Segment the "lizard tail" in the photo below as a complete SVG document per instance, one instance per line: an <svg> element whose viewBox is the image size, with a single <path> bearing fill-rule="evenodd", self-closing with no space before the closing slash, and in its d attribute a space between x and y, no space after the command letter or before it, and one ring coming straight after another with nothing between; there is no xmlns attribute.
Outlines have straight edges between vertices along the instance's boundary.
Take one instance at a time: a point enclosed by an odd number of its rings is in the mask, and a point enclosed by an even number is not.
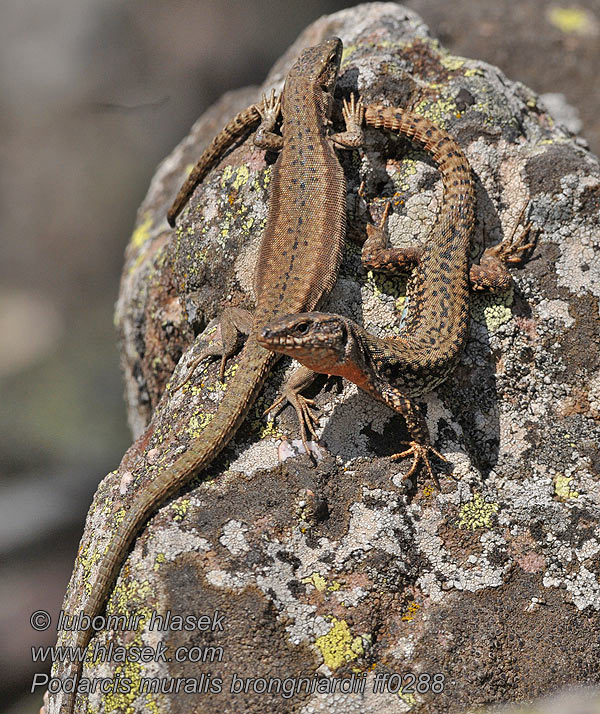
<svg viewBox="0 0 600 714"><path fill-rule="evenodd" d="M469 162L458 143L445 131L434 125L430 120L400 108L371 105L366 108L365 117L367 125L400 133L421 144L432 156L441 176L443 185L443 204L430 238L427 242L417 270L410 282L410 309L403 330L420 349L429 344L433 355L439 350L438 345L444 342L448 350L452 342L455 353L459 351L466 335L468 311L468 252L474 221L475 196Z"/></svg>
<svg viewBox="0 0 600 714"><path fill-rule="evenodd" d="M130 546L143 524L158 506L175 493L200 471L212 462L232 438L247 415L265 381L271 366L279 356L259 346L251 333L240 355L240 366L228 384L226 392L213 417L201 434L175 462L158 473L152 482L137 491L124 516L110 540L107 551L91 584L91 591L82 612L92 619L102 613L111 589ZM79 681L83 664L83 655L94 633L91 629L77 631L73 659L67 676ZM59 714L73 714L76 697L74 693L63 693Z"/></svg>
<svg viewBox="0 0 600 714"><path fill-rule="evenodd" d="M213 167L220 161L223 156L224 151L228 149L245 134L249 132L252 127L260 121L260 115L256 105L252 105L238 113L221 131L213 140L207 148L184 182L167 214L167 219L170 226L174 228L176 219L186 204L196 187Z"/></svg>

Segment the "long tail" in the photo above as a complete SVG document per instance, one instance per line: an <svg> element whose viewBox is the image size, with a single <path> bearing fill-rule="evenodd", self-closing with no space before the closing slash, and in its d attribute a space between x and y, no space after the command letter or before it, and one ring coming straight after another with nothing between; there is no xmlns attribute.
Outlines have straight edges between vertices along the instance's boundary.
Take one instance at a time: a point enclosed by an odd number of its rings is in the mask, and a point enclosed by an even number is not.
<svg viewBox="0 0 600 714"><path fill-rule="evenodd" d="M177 217L186 204L198 184L221 159L224 153L255 125L259 123L260 117L257 106L253 104L236 115L215 137L204 152L199 160L180 189L174 201L167 214L167 219L170 226L174 227Z"/></svg>
<svg viewBox="0 0 600 714"><path fill-rule="evenodd" d="M468 310L468 252L474 221L475 198L470 166L464 153L454 138L425 118L402 109L373 104L366 108L365 120L368 125L400 133L420 143L431 155L440 173L443 184L443 203L431 238L427 243L420 261L420 267L411 283L411 306L404 328L414 342L435 345L444 342L462 343L466 333Z"/></svg>
<svg viewBox="0 0 600 714"><path fill-rule="evenodd" d="M82 612L92 618L98 616L103 610L108 596L129 548L137 533L153 511L214 459L230 441L247 415L259 392L277 355L259 346L251 333L240 356L239 367L229 384L224 396L213 418L203 431L201 436L191 444L185 453L176 460L174 464L158 474L152 482L137 492L124 517L113 535L105 557L92 584L91 593ZM82 653L89 643L93 632L89 630L79 630L76 636L75 645ZM73 714L76 696L74 694L64 694L60 709L60 714ZM77 683L80 679L83 662L73 661L68 676L75 676Z"/></svg>

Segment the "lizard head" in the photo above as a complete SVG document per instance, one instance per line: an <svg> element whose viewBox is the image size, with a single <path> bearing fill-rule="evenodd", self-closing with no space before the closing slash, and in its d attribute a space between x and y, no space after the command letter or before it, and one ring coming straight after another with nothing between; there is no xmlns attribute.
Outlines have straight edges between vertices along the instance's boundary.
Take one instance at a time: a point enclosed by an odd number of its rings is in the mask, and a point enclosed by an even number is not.
<svg viewBox="0 0 600 714"><path fill-rule="evenodd" d="M352 323L341 316L327 313L311 312L281 316L264 326L257 338L260 345L270 350L288 355L317 372L344 376L349 347L351 342Z"/></svg>
<svg viewBox="0 0 600 714"><path fill-rule="evenodd" d="M298 58L289 72L288 77L297 77L318 85L327 93L333 93L341 60L343 46L341 40L335 36L318 45L305 49Z"/></svg>

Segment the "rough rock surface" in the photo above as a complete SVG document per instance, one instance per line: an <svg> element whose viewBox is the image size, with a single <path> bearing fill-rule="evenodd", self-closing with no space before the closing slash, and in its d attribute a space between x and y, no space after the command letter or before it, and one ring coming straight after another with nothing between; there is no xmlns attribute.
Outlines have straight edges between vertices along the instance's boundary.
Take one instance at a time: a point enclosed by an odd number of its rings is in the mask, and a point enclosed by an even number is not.
<svg viewBox="0 0 600 714"><path fill-rule="evenodd" d="M532 92L487 64L448 55L414 13L392 3L370 3L323 18L311 25L276 65L262 87L226 96L195 125L190 135L159 168L143 204L127 254L116 318L120 332L130 421L137 438L118 469L102 482L91 510L64 608L77 612L123 505L199 435L222 395L217 363L198 368L192 383L173 395L166 386L182 354L174 379L178 381L200 346L193 340L227 304L251 306L254 257L264 225L272 158L242 142L196 191L175 232L166 227L165 212L189 166L224 122L270 87L278 89L299 50L335 33L345 45L337 98L357 90L365 102L382 101L421 112L451 132L465 150L473 168L477 190L477 225L473 238L473 257L530 221L540 234L531 260L513 272L515 284L509 293L474 297L469 341L460 365L446 383L422 402L435 444L452 462L457 482L444 477L441 494L422 478L417 487L401 479L410 464L389 461L406 433L401 419L349 383L337 390L320 390L322 458L316 468L294 451L297 423L289 408L271 425L261 417L288 367L282 363L230 447L182 495L161 508L139 535L117 581L106 611L143 615L137 629L99 631L91 644L223 648L201 662L87 662L86 677L130 677L131 692L89 695L77 711L268 712L460 712L479 704L524 700L568 685L597 682L600 675L600 498L599 251L600 166L582 142L556 123ZM377 220L387 199L394 203L388 226L394 243L426 239L439 206L442 184L428 156L404 141L370 129L366 150L342 156L351 195L364 178L371 219ZM406 282L363 274L356 245L349 242L340 276L326 309L347 314L380 335L397 333ZM155 609L158 613L223 615L223 631L150 631L147 619ZM201 676L223 679L221 693L138 694L142 677L157 677L168 683ZM357 693L305 691L288 698L275 690L322 674L322 688L352 676ZM364 231L365 211L351 209L349 221L352 233ZM236 678L258 678L245 695L229 693Z"/></svg>

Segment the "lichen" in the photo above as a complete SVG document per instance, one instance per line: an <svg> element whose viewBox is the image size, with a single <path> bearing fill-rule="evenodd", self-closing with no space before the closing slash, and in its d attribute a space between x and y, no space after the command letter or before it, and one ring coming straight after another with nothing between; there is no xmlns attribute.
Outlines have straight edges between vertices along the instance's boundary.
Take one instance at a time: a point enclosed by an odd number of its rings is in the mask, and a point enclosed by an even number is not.
<svg viewBox="0 0 600 714"><path fill-rule="evenodd" d="M226 166L223 172L221 180L221 187L224 189L231 188L235 191L237 191L248 182L250 174L249 168L244 165L238 167Z"/></svg>
<svg viewBox="0 0 600 714"><path fill-rule="evenodd" d="M475 293L472 297L470 306L471 316L474 321L485 325L488 332L493 333L497 331L500 327L510 321L512 317L512 306L514 298L514 290L512 286L508 289L500 293L487 292Z"/></svg>
<svg viewBox="0 0 600 714"><path fill-rule="evenodd" d="M563 475L558 475L555 480L555 495L562 500L567 500L579 497L579 492L570 490L570 484L573 479L571 477L567 477Z"/></svg>
<svg viewBox="0 0 600 714"><path fill-rule="evenodd" d="M471 501L464 504L461 508L459 513L460 517L458 527L470 530L474 530L478 528L490 528L492 524L492 517L498 510L500 504L485 501L481 495L476 492Z"/></svg>
<svg viewBox="0 0 600 714"><path fill-rule="evenodd" d="M190 499L181 499L176 501L171 505L171 509L174 513L174 520L177 522L181 522L185 517L189 509L190 503Z"/></svg>
<svg viewBox="0 0 600 714"><path fill-rule="evenodd" d="M214 414L210 413L201 413L190 417L186 430L191 438L199 438L202 432L206 427L214 418Z"/></svg>
<svg viewBox="0 0 600 714"><path fill-rule="evenodd" d="M361 637L357 636L353 637L349 626L346 621L331 617L332 627L326 635L316 638L315 644L322 654L325 663L329 669L334 670L364 654L364 650Z"/></svg>
<svg viewBox="0 0 600 714"><path fill-rule="evenodd" d="M414 112L429 119L436 124L439 128L446 129L448 124L447 117L459 114L456 102L453 98L449 97L438 96L434 101L431 97L425 98L415 106ZM430 89L439 88L441 91L446 85L438 85L430 84Z"/></svg>
<svg viewBox="0 0 600 714"><path fill-rule="evenodd" d="M276 425L275 420L268 420L266 424L260 428L259 433L259 438L262 440L270 438L270 439L279 440L284 438L284 434ZM252 422L252 427L259 425Z"/></svg>
<svg viewBox="0 0 600 714"><path fill-rule="evenodd" d="M133 249L139 250L146 241L150 238L150 234L153 224L153 218L150 212L144 213L142 222L137 226L133 232L130 240L130 244Z"/></svg>
<svg viewBox="0 0 600 714"><path fill-rule="evenodd" d="M327 580L323 576L316 572L313 572L309 577L301 579L304 584L311 584L317 591L321 592L325 590L327 585Z"/></svg>
<svg viewBox="0 0 600 714"><path fill-rule="evenodd" d="M418 611L421 607L421 605L415 601L411 601L408 605L402 615L401 618L402 621L410 622L414 620L414 616Z"/></svg>

